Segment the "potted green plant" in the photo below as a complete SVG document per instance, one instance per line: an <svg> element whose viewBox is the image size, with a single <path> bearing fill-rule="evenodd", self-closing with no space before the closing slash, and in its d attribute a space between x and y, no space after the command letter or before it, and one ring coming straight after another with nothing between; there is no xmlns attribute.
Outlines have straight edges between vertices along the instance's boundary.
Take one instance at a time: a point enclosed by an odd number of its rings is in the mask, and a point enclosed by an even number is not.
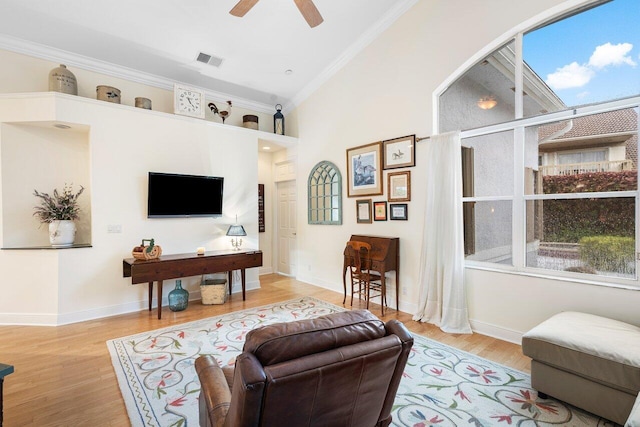
<svg viewBox="0 0 640 427"><path fill-rule="evenodd" d="M74 220L78 220L80 209L78 203L78 199L84 190L81 185L79 191L74 193L72 186L65 184L61 193L55 188L52 195L34 190L34 196L40 199L40 204L34 208L33 215L37 217L40 222L48 224L49 228L49 236L51 245L55 247L60 247L71 246L75 240L76 227Z"/></svg>

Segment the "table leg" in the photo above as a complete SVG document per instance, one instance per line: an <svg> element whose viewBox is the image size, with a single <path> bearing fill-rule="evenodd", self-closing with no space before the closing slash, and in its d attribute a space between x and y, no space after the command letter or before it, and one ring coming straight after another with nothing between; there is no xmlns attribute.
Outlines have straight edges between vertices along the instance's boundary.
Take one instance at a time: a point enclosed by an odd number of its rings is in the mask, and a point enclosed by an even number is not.
<svg viewBox="0 0 640 427"><path fill-rule="evenodd" d="M400 294L399 278L398 271L396 271L396 276L395 280L396 284L396 310L399 311L399 292Z"/></svg>
<svg viewBox="0 0 640 427"><path fill-rule="evenodd" d="M153 281L152 281L148 283L148 310L151 311L152 311L152 305L153 289L153 285L154 285Z"/></svg>
<svg viewBox="0 0 640 427"><path fill-rule="evenodd" d="M242 290L243 302L245 299L245 291L246 275L246 271L243 267L241 270L241 274Z"/></svg>
<svg viewBox="0 0 640 427"><path fill-rule="evenodd" d="M3 422L3 378L0 378L0 427L2 426Z"/></svg>
<svg viewBox="0 0 640 427"><path fill-rule="evenodd" d="M384 272L382 272L381 275L381 298L380 302L381 306L381 316L384 316L384 308L386 300L386 276Z"/></svg>
<svg viewBox="0 0 640 427"><path fill-rule="evenodd" d="M228 276L229 288L229 297L231 297L232 293L232 272L231 270L227 272Z"/></svg>
<svg viewBox="0 0 640 427"><path fill-rule="evenodd" d="M346 301L347 291L346 281L347 263L346 259L345 257L343 264L343 275L342 273L343 285L344 295L343 299L343 303L344 305Z"/></svg>
<svg viewBox="0 0 640 427"><path fill-rule="evenodd" d="M162 279L157 281L158 285L158 309L157 307L158 313L158 319L161 319L162 311L162 307L163 287L163 283Z"/></svg>

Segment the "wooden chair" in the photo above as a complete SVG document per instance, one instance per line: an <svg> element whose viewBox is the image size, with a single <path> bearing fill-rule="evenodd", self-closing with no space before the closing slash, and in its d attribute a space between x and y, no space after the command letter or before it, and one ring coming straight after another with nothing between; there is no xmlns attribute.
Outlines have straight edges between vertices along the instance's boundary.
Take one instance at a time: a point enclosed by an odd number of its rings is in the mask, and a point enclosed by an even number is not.
<svg viewBox="0 0 640 427"><path fill-rule="evenodd" d="M380 274L371 271L371 257L370 259L371 246L369 243L357 241L348 241L346 245L346 249L349 260L348 266L351 282L351 307L353 303L354 294L366 301L366 308L369 309L369 301L373 298L380 297L381 315L384 316L384 310L387 305L386 296L386 287L382 282Z"/></svg>

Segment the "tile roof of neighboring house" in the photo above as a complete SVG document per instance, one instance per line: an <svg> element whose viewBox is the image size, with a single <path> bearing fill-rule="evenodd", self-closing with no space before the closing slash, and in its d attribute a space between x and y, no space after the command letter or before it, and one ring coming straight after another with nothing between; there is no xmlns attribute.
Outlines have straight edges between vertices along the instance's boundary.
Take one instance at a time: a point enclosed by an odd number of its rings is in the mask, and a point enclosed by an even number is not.
<svg viewBox="0 0 640 427"><path fill-rule="evenodd" d="M573 119L573 128L568 132L561 135L554 139L564 139L595 135L603 135L637 130L638 126L638 117L635 109L630 108L586 116ZM564 127L569 121L563 121L539 127L538 132L539 142L543 140Z"/></svg>
<svg viewBox="0 0 640 427"><path fill-rule="evenodd" d="M573 126L571 130L552 139L546 142L551 143L565 139L578 139L585 137L596 135L609 135L618 133L629 132L638 130L638 118L637 111L632 108L619 110L586 116L573 119ZM637 166L638 156L638 134L631 136L625 140L625 158L632 161L634 170ZM559 131L567 125L569 120L538 127L538 141L543 141L555 132Z"/></svg>

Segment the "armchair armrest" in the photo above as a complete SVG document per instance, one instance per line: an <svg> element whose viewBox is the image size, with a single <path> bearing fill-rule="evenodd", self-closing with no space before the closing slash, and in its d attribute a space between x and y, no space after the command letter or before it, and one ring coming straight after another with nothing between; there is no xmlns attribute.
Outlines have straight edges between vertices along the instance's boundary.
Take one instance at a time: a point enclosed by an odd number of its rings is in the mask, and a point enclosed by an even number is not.
<svg viewBox="0 0 640 427"><path fill-rule="evenodd" d="M202 356L195 360L195 366L201 385L201 389L199 402L200 410L200 426L223 427L231 401L231 393L226 379L222 369L218 366L217 362L213 356Z"/></svg>

